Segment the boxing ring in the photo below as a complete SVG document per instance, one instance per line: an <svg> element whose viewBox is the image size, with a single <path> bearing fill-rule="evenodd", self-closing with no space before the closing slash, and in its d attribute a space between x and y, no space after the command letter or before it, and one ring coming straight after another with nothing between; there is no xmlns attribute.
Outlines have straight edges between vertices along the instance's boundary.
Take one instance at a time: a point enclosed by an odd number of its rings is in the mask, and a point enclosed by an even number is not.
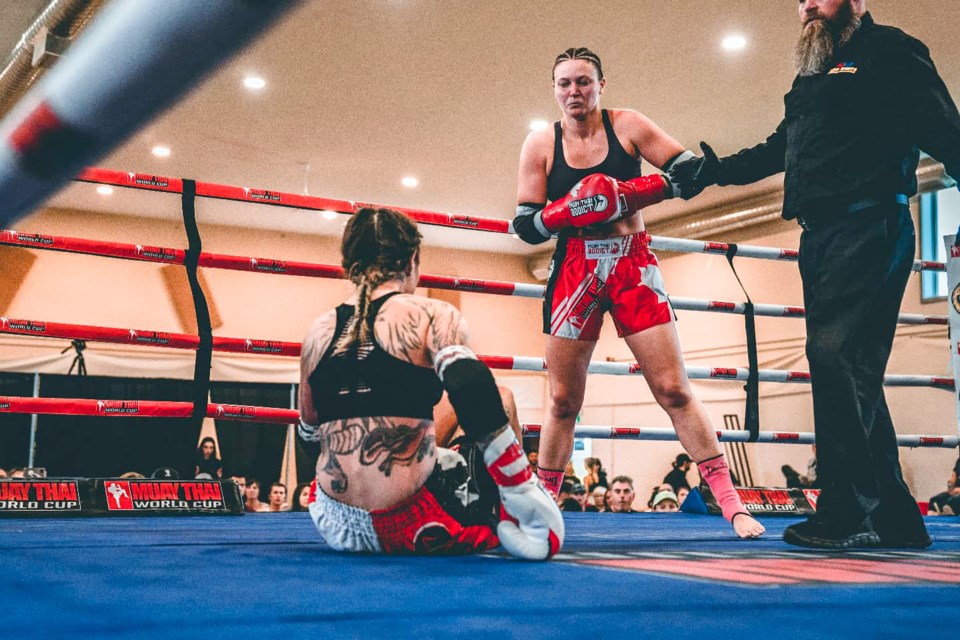
<svg viewBox="0 0 960 640"><path fill-rule="evenodd" d="M5 571L0 593L18 603L7 629L18 634L122 636L285 636L321 632L354 637L394 634L421 637L528 637L532 634L668 637L681 632L720 630L774 638L795 638L798 629L813 637L908 636L920 621L960 612L960 522L951 517L926 518L935 545L928 551L885 550L836 553L797 549L779 538L795 517L763 518L768 533L758 541L737 541L725 523L715 516L686 514L565 514L567 537L563 551L550 563L532 564L514 561L501 552L476 557L420 558L345 555L331 551L318 537L306 513L220 517L0 519L0 542ZM1 318L0 333L197 351L201 337L142 328L105 327ZM119 398L81 399L9 397L0 399L0 412L50 414L191 418L195 404ZM185 264L186 250L9 231L0 232L1 245L167 264ZM197 196L351 214L362 204L197 182ZM195 258L200 266L266 274L342 278L338 266L200 252ZM423 274L419 285L482 294L542 298L543 286ZM736 367L686 367L690 378L809 384L809 373ZM77 176L80 181L181 194L181 180L90 168ZM211 337L211 351L298 357L300 344L253 337ZM287 425L299 420L295 410L208 403L203 409L205 416ZM672 429L578 424L577 437L643 440L676 440ZM507 221L405 210L420 223L510 234ZM804 444L813 442L813 433L718 430L720 441ZM671 300L681 310L745 315L746 303L683 298ZM676 251L727 254L729 244L653 237L652 247ZM493 369L544 371L543 359L484 354L481 358ZM953 390L953 379L927 375L888 375L884 384ZM957 435L898 435L900 446L957 448ZM589 372L599 375L643 375L634 364L594 361ZM739 246L738 256L795 261L791 250ZM756 315L802 319L801 307L755 304ZM946 317L901 314L900 324L946 324ZM956 637L951 629L925 625L926 637ZM942 264L917 262L915 270L943 270ZM523 431L536 436L541 425L526 423ZM208 590L212 578L221 589Z"/></svg>
<svg viewBox="0 0 960 640"><path fill-rule="evenodd" d="M764 518L767 533L761 540L741 541L716 516L685 514L565 514L567 533L563 551L548 563L523 563L497 552L474 557L430 558L349 555L333 552L320 540L306 513L215 517L0 518L0 602L8 603L2 627L9 637L298 637L325 632L334 637L666 637L710 633L770 638L911 637L956 638L955 620L960 612L960 524L956 518L926 518L935 545L928 551L885 550L829 553L787 546L780 534L796 517ZM223 25L207 51L168 46L155 39L129 64L141 86L85 85L64 66L0 128L3 140L15 143L0 149L0 193L18 193L0 215L2 223L32 209L55 187L175 98L241 42L259 32L293 2L241 3L245 10L234 15L234 3L173 0L158 33L177 27L179 15L198 27L183 36L202 42L210 24ZM7 230L0 232L0 245L164 264L335 279L343 276L336 266L124 243ZM295 410L249 406L114 398L0 397L0 414L91 415L123 421L124 417L215 417L289 425L299 420ZM0 333L198 351L298 357L301 345L249 336L231 337L169 333L147 328L106 327L2 317ZM84 169L79 181L186 196L352 215L361 203L100 169ZM652 249L795 262L796 250L653 237ZM419 286L481 294L542 298L543 286L424 274ZM675 310L802 319L801 307L671 297ZM808 372L764 369L750 367L686 367L691 379L809 384ZM137 44L137 2L126 2L93 40L90 56L108 56L113 43ZM501 234L513 232L506 220L401 209L422 224ZM673 430L640 426L577 425L577 437L641 440L676 440ZM761 431L755 423L747 431L719 430L720 441L810 444L813 433ZM490 353L481 357L493 369L543 372L543 359ZM887 375L885 385L955 390L953 379L933 375ZM957 448L956 435L898 435L901 447ZM634 364L594 361L588 371L598 375L643 375ZM901 325L948 324L945 317L901 313ZM943 264L918 262L914 270L943 270ZM106 134L92 139L79 135L89 128ZM523 424L526 434L537 435L540 424ZM70 154L55 155L66 141ZM138 117L114 118L121 111Z"/></svg>

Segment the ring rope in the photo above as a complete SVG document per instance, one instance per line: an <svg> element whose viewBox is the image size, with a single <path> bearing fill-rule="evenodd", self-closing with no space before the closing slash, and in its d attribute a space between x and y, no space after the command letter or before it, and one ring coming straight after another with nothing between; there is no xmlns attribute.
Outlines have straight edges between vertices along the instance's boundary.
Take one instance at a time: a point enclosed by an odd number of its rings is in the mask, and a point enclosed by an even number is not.
<svg viewBox="0 0 960 640"><path fill-rule="evenodd" d="M193 404L188 402L16 397L0 397L0 413L21 414L94 416L107 417L185 418L191 415ZM295 410L243 405L207 403L206 418L277 424L295 424L299 422L299 412ZM624 427L576 425L574 436L580 438L673 441L678 440L676 432L668 428ZM896 442L902 447L956 448L960 442L959 436L899 435ZM815 440L813 432L760 432L757 442L784 444L813 444ZM750 433L742 430L716 430L717 437L722 442L746 442ZM525 423L521 425L524 435L540 435L542 425Z"/></svg>
<svg viewBox="0 0 960 640"><path fill-rule="evenodd" d="M180 249L19 232L11 230L0 230L0 245L5 245L131 260L171 264L184 264L186 252ZM215 254L202 252L199 259L199 267L283 275L289 275L339 279L343 278L343 270L338 266L262 258ZM536 284L474 279L449 276L421 274L418 286L431 288L542 299L545 294L545 286ZM746 303L670 296L670 302L677 310L712 312L740 315L745 313ZM754 303L754 312L758 317L803 318L805 313L803 306ZM947 316L900 313L898 323L908 325L948 325Z"/></svg>
<svg viewBox="0 0 960 640"><path fill-rule="evenodd" d="M196 196L201 197L317 211L332 211L345 214L355 214L359 208L384 206L379 205L282 192L225 185L198 181ZM108 185L120 188L128 188L181 194L183 186L180 179L97 168L88 168L75 177L76 181ZM417 221L425 224L506 234L514 233L512 223L503 219L441 213L398 207L389 207L405 213ZM650 236L651 249L685 253L702 253L726 255L732 246L728 243ZM798 250L737 244L737 255L742 257L797 262L799 255ZM912 270L945 271L945 263L916 260Z"/></svg>
<svg viewBox="0 0 960 640"><path fill-rule="evenodd" d="M185 334L57 323L0 317L0 334L25 335L39 337L73 339L184 349L196 349L199 344L199 337ZM297 343L256 339L214 337L213 350L218 351L299 357L301 345ZM547 368L544 358L517 356L495 356L477 355L478 359L492 369L544 372ZM954 387L954 378L929 375L885 375L883 385L893 387L929 387L952 391ZM750 369L743 367L709 367L684 365L689 379L747 381ZM810 372L784 370L760 369L757 376L760 382L809 384ZM588 365L588 373L606 375L643 375L637 363L593 361Z"/></svg>

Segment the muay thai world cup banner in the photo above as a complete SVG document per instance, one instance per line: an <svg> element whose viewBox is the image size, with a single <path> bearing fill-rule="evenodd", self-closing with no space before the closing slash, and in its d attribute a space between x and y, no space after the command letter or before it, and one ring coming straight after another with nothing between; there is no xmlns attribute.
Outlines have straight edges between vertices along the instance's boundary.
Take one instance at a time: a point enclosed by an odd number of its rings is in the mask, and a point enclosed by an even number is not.
<svg viewBox="0 0 960 640"><path fill-rule="evenodd" d="M947 281L949 294L948 305L948 314L951 342L951 360L955 385L955 401L958 431L960 432L960 383L960 247L955 245L956 236L944 236L945 248Z"/></svg>
<svg viewBox="0 0 960 640"><path fill-rule="evenodd" d="M243 513L243 503L237 484L232 481L205 480L91 479L32 479L0 480L0 517L174 515L238 515Z"/></svg>
<svg viewBox="0 0 960 640"><path fill-rule="evenodd" d="M804 515L811 515L815 512L819 490L814 489L784 488L745 488L737 487L736 491L748 512L753 515L785 515L789 516ZM721 514L721 509L712 495L708 487L702 485L699 489L708 513L713 514Z"/></svg>

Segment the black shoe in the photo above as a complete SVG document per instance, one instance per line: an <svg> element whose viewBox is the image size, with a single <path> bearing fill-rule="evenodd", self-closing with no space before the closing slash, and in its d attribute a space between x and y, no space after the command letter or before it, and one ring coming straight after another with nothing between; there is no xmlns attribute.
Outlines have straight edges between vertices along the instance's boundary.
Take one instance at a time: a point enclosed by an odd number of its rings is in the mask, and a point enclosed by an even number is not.
<svg viewBox="0 0 960 640"><path fill-rule="evenodd" d="M786 527L783 536L784 541L793 545L813 548L830 549L845 549L878 547L881 543L881 538L876 532L864 525L850 527L819 519L814 516L803 522Z"/></svg>

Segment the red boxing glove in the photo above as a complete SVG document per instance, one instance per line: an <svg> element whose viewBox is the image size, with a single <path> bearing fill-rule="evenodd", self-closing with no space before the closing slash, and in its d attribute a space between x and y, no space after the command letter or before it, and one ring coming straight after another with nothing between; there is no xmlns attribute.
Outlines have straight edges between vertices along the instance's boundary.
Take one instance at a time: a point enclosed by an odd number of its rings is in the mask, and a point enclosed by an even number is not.
<svg viewBox="0 0 960 640"><path fill-rule="evenodd" d="M658 174L653 174L632 179L624 182L617 180L617 185L626 203L626 207L632 214L645 207L654 205L666 199L674 197L674 188L665 176Z"/></svg>
<svg viewBox="0 0 960 640"><path fill-rule="evenodd" d="M542 225L552 233L571 227L587 227L612 222L635 213L636 209L628 212L625 202L621 201L617 180L602 174L591 174L576 184L567 195L547 206L541 213Z"/></svg>
<svg viewBox="0 0 960 640"><path fill-rule="evenodd" d="M565 197L548 205L541 213L542 225L553 234L569 226L580 228L611 223L631 216L643 207L655 204L673 196L673 188L663 175L644 176L628 181L620 181L602 174L591 174L575 185Z"/></svg>

